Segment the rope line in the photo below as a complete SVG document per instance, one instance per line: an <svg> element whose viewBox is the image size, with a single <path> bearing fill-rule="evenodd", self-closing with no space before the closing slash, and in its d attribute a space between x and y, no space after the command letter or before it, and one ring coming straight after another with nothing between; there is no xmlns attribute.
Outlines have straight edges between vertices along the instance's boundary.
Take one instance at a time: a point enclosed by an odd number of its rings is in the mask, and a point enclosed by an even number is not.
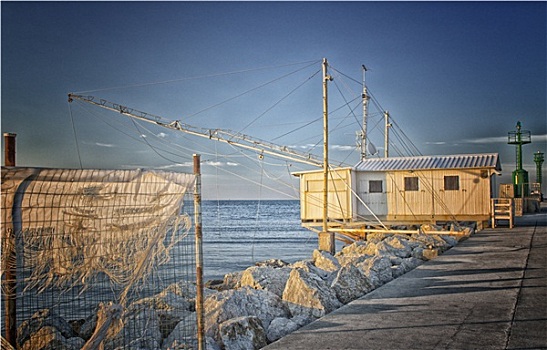
<svg viewBox="0 0 547 350"><path fill-rule="evenodd" d="M240 70L228 72L211 74L206 75L189 77L177 79L173 79L161 81L153 82L141 83L118 86L75 92L77 94L82 94L102 91L106 91L139 87L144 87L149 86L166 84L179 82L193 80L208 78L225 76L269 69L280 68L309 63L316 64L320 62L320 60L310 60L296 63L292 63L274 66L267 66L263 67Z"/></svg>
<svg viewBox="0 0 547 350"><path fill-rule="evenodd" d="M69 113L72 127L75 143L77 153L80 169L84 169L83 168L81 156L77 134L75 126L74 119L71 106L71 103L69 103Z"/></svg>

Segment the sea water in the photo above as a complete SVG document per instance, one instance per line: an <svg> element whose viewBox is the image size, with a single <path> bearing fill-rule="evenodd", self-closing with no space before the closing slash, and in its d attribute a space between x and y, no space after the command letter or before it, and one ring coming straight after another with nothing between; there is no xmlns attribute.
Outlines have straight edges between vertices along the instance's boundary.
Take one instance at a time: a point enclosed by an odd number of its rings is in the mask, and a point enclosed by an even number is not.
<svg viewBox="0 0 547 350"><path fill-rule="evenodd" d="M298 200L227 200L217 201L202 201L203 261L204 269L203 274L205 280L214 279L222 279L226 273L242 271L258 262L269 259L280 259L290 262L311 258L313 250L317 248L317 235L313 232L301 227L300 218L300 206Z"/></svg>

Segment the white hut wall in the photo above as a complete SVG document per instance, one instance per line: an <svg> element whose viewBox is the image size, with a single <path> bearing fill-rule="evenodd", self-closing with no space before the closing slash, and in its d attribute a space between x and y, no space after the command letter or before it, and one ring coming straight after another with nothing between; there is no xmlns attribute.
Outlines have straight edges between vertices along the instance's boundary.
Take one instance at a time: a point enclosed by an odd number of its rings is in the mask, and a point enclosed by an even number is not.
<svg viewBox="0 0 547 350"><path fill-rule="evenodd" d="M362 217L372 216L371 210L375 215L382 216L388 214L387 203L387 191L386 174L383 172L355 172L356 191L358 196L362 201L356 201L355 207L357 216ZM363 201L368 207L368 208L362 203Z"/></svg>

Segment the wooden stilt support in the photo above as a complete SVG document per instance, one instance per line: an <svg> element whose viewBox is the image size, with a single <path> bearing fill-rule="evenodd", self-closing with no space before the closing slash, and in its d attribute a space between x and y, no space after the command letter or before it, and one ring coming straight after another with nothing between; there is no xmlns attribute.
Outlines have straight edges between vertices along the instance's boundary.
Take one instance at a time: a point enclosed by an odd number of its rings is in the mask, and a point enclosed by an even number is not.
<svg viewBox="0 0 547 350"><path fill-rule="evenodd" d="M194 153L193 160L194 174L195 178L194 193L194 204L195 238L196 273L196 307L198 350L205 350L205 330L204 307L203 267L202 234L201 192L201 181L200 156Z"/></svg>

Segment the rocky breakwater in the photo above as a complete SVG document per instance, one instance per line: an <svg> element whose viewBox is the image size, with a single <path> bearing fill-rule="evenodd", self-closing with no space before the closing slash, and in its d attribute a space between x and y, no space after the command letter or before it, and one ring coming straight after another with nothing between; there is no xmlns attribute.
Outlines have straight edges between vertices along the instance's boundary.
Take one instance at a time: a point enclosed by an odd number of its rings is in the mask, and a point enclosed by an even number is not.
<svg viewBox="0 0 547 350"><path fill-rule="evenodd" d="M258 349L329 313L347 303L400 276L457 244L457 240L449 236L417 234L409 235L368 235L368 240L347 245L335 255L315 250L311 258L290 264L280 260L263 261L243 271L226 274L223 280L208 282L204 300L207 350L236 349ZM103 304L99 305L96 313L84 320L66 321L48 310L41 311L22 324L19 330L19 347L23 349L85 349L102 337L104 349L147 349L156 350L197 348L195 342L195 287L182 283L171 286L157 295L133 302L122 311ZM101 335L101 315L107 312L117 311L121 322L112 321L112 326Z"/></svg>
<svg viewBox="0 0 547 350"><path fill-rule="evenodd" d="M258 349L280 338L354 300L413 269L425 261L435 257L458 243L458 240L450 236L442 236L421 234L405 235L375 234L369 235L367 241L356 242L345 247L333 256L326 252L315 250L311 258L290 264L279 260L273 260L262 262L243 271L225 275L224 281L210 281L208 285L218 291L208 297L205 302L207 347L211 350L232 349Z"/></svg>

